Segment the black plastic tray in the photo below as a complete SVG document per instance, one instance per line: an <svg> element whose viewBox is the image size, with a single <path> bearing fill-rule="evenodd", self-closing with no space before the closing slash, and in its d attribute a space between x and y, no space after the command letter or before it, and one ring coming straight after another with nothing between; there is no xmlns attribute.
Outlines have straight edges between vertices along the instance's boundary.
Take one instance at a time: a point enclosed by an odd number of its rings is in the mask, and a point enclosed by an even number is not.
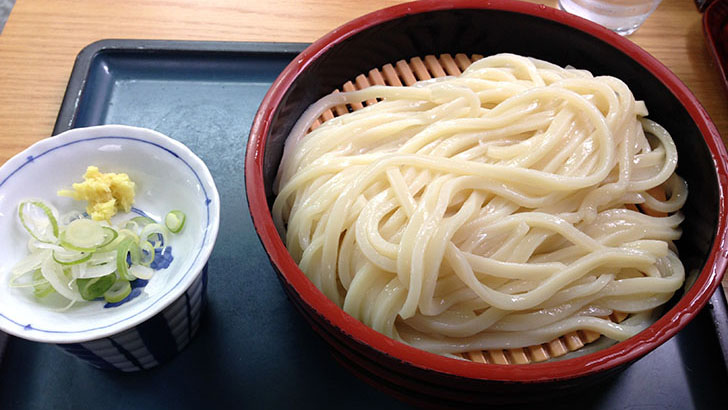
<svg viewBox="0 0 728 410"><path fill-rule="evenodd" d="M112 373L91 368L53 346L11 338L0 367L0 409L95 408L103 409L190 408L402 408L406 405L368 385L338 364L323 341L312 331L287 300L252 227L244 195L243 158L250 123L264 94L279 72L304 48L304 44L187 42L108 40L92 44L79 54L53 133L58 133L71 128L109 123L118 123L153 128L185 143L207 163L217 184L222 200L220 233L209 263L208 305L199 333L187 349L172 361L152 370L131 374ZM581 408L728 408L728 376L719 344L728 337L717 325L728 325L725 298L717 292L707 310L674 338L596 389L569 396L549 405L560 407L575 405Z"/></svg>

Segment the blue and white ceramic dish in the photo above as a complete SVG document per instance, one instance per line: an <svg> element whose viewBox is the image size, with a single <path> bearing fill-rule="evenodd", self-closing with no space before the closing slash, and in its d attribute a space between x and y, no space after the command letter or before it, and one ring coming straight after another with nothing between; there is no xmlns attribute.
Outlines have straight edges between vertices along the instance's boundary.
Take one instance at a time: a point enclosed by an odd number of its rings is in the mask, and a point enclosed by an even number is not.
<svg viewBox="0 0 728 410"><path fill-rule="evenodd" d="M196 331L205 295L207 275L206 264L218 234L220 205L219 196L211 175L203 161L181 143L152 130L118 125L107 125L70 130L55 137L44 139L7 161L0 169L0 270L0 330L28 340L58 344L65 350L98 367L128 371L150 368L171 358L187 344ZM110 308L101 301L77 304L65 311L59 311L39 302L28 289L8 287L9 269L26 255L27 234L18 222L17 207L19 202L28 198L39 198L54 205L62 213L74 209L83 210L85 202L57 196L57 191L80 181L88 165L96 165L103 172L125 172L136 184L135 207L156 220L162 220L168 211L180 208L187 216L184 232L170 237L173 258L168 267L157 271L145 286L137 291L138 296L115 308Z"/></svg>

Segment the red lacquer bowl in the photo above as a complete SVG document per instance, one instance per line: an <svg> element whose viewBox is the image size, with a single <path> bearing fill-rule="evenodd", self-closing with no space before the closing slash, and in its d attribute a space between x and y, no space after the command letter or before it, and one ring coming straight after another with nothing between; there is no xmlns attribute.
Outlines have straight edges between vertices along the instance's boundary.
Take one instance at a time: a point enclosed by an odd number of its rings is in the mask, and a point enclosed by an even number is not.
<svg viewBox="0 0 728 410"><path fill-rule="evenodd" d="M726 266L728 247L726 243L726 150L717 131L704 109L683 83L661 63L628 40L586 20L541 5L503 0L480 1L470 0L439 1L425 0L384 9L367 15L339 27L308 47L282 72L265 97L254 120L247 149L245 169L247 197L254 225L287 294L315 330L331 345L339 361L365 379L398 396L419 404L446 405L514 402L546 398L565 389L589 385L635 361L668 340L695 317L717 287ZM636 336L598 352L554 362L519 365L481 364L442 357L401 344L361 324L330 301L305 277L287 251L272 222L270 208L273 198L271 189L286 138L296 120L309 105L361 73L403 59L430 54L459 53L488 55L501 52L511 52L618 77L628 84L637 98L646 101L651 117L671 131L681 157L678 173L688 181L690 190L682 239L677 244L687 272L700 272L691 287L675 297L661 319Z"/></svg>

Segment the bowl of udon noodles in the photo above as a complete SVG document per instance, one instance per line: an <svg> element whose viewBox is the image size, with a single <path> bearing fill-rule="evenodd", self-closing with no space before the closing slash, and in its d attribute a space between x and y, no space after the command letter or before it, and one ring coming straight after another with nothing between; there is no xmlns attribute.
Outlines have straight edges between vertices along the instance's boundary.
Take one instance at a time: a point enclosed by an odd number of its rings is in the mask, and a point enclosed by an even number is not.
<svg viewBox="0 0 728 410"><path fill-rule="evenodd" d="M588 21L544 6L519 1L419 1L384 9L349 22L309 46L279 76L264 99L251 128L245 163L247 197L255 228L291 301L331 348L337 359L364 379L393 394L417 404L470 405L543 399L572 387L593 384L633 362L674 336L700 311L718 285L726 265L726 151L716 129L695 97L665 66L631 42Z"/></svg>

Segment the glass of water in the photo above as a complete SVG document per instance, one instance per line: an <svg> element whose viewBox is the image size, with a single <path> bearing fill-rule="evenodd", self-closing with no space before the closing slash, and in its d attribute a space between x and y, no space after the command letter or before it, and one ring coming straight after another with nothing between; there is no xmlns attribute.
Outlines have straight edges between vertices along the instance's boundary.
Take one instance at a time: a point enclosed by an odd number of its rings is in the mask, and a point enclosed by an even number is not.
<svg viewBox="0 0 728 410"><path fill-rule="evenodd" d="M662 0L559 0L559 6L562 10L579 16L599 24L623 36L631 34L638 29L646 19L657 7Z"/></svg>

